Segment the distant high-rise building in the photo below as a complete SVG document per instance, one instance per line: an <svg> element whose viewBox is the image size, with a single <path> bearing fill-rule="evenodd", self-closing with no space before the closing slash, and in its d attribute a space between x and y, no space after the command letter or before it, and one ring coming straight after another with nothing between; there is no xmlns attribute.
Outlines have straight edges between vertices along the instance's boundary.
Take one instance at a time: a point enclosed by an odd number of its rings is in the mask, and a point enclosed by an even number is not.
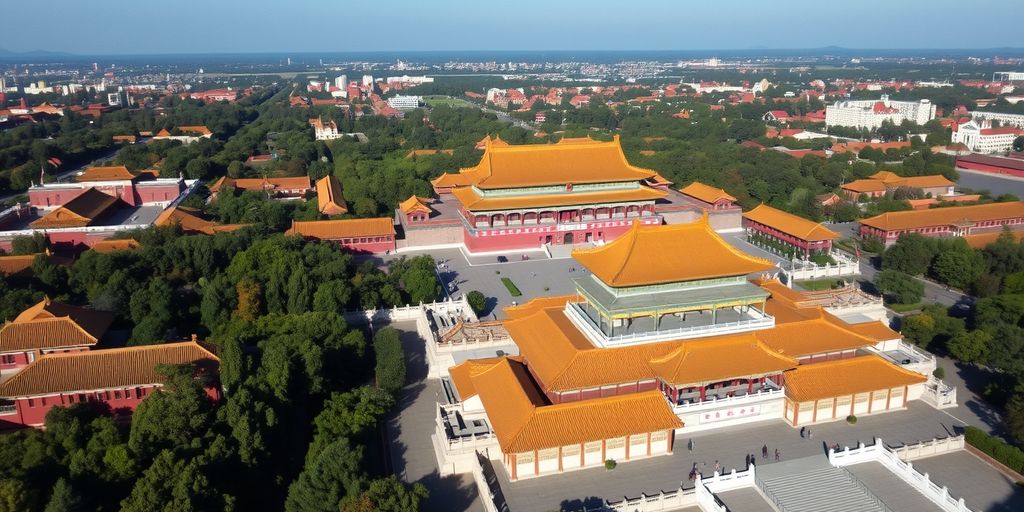
<svg viewBox="0 0 1024 512"><path fill-rule="evenodd" d="M362 80L362 85L368 87L372 85L374 81L374 79L372 75L363 75Z"/></svg>
<svg viewBox="0 0 1024 512"><path fill-rule="evenodd" d="M290 66L291 64L291 59L289 56L287 59L287 65Z"/></svg>
<svg viewBox="0 0 1024 512"><path fill-rule="evenodd" d="M96 62L94 62L92 66L93 68L93 72L98 71L98 63Z"/></svg>
<svg viewBox="0 0 1024 512"><path fill-rule="evenodd" d="M936 108L929 100L923 99L916 101L890 101L887 95L882 95L879 100L858 100L840 101L826 107L826 126L844 126L874 130L879 128L884 121L890 121L897 125L906 120L922 125L935 118Z"/></svg>
<svg viewBox="0 0 1024 512"><path fill-rule="evenodd" d="M347 76L343 74L335 78L335 87L341 90L346 90L348 86L348 81Z"/></svg>

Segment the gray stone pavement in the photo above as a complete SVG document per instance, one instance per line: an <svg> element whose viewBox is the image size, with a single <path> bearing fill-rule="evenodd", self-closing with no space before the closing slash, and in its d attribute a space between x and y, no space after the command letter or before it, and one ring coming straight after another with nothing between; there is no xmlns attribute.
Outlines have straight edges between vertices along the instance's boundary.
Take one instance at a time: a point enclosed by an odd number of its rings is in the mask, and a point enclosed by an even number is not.
<svg viewBox="0 0 1024 512"><path fill-rule="evenodd" d="M845 468L859 480L879 499L892 511L905 512L937 512L942 510L921 493L896 476L879 462L867 462L850 466Z"/></svg>
<svg viewBox="0 0 1024 512"><path fill-rule="evenodd" d="M407 482L422 482L430 491L430 497L421 510L425 512L484 511L483 505L478 499L477 489L470 474L440 477L430 437L433 431L435 404L441 391L440 380L426 379L427 371L424 342L415 331L415 322L398 322L391 325L402 331L402 342L406 354L408 383L402 392L396 413L388 419L386 426L391 463L394 473Z"/></svg>
<svg viewBox="0 0 1024 512"><path fill-rule="evenodd" d="M725 505L729 512L776 512L775 508L768 501L757 488L752 488L748 487L716 494L717 498Z"/></svg>
<svg viewBox="0 0 1024 512"><path fill-rule="evenodd" d="M570 472L561 475L511 482L501 465L495 467L511 511L558 510L562 504L575 504L594 499L621 500L624 496L637 497L642 493L654 494L660 491L693 486L687 475L695 462L702 473L710 475L717 460L725 470L742 470L746 455L754 453L759 464L772 464L774 449L779 449L782 460L826 454L825 443L855 446L859 440L869 445L875 436L881 437L886 444L896 446L955 434L963 424L945 413L920 402L911 402L907 410L861 417L855 426L842 421L812 426L813 439L801 439L798 430L777 419L744 426L730 427L697 434L691 437L677 436L673 455L625 463L610 471L598 468ZM771 454L767 462L760 458L761 448L766 443ZM696 445L692 453L687 450L687 439L692 439Z"/></svg>
<svg viewBox="0 0 1024 512"><path fill-rule="evenodd" d="M957 408L945 409L953 416L968 424L981 428L995 435L1001 435L1003 431L1000 412L983 400L978 394L988 382L992 382L993 378L989 369L956 361L947 357L936 355L937 364L945 369L944 383L957 388Z"/></svg>
<svg viewBox="0 0 1024 512"><path fill-rule="evenodd" d="M918 471L929 474L930 479L937 484L947 486L951 496L964 499L967 506L972 510L991 512L1016 512L1024 510L1024 488L1016 485L1014 481L968 451L959 451L947 454L914 461L913 465Z"/></svg>

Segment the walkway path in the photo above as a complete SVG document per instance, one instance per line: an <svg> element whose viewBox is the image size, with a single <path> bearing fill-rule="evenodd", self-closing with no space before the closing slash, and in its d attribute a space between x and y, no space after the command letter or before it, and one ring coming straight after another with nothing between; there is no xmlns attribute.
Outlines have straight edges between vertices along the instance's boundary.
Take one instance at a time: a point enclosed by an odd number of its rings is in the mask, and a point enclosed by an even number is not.
<svg viewBox="0 0 1024 512"><path fill-rule="evenodd" d="M913 462L914 468L923 473L928 473L932 481L939 485L948 486L951 496L963 498L970 509L991 512L1015 512L1024 510L1024 489L1002 473L966 450L951 453L919 460Z"/></svg>
<svg viewBox="0 0 1024 512"><path fill-rule="evenodd" d="M402 341L406 356L408 383L403 390L396 412L388 421L386 426L389 442L389 450L394 472L405 481L423 483L430 491L430 498L421 510L428 512L484 511L483 504L479 502L474 481L470 474L440 477L430 437L433 432L435 405L441 392L440 380L428 380L424 341L416 333L414 322L398 322L391 325L402 331Z"/></svg>

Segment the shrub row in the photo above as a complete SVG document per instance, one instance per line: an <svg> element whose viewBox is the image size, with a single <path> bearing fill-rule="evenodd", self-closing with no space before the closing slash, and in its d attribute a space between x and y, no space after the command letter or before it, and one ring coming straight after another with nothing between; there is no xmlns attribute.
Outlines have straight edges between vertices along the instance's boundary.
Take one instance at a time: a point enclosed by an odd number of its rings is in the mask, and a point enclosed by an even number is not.
<svg viewBox="0 0 1024 512"><path fill-rule="evenodd" d="M1024 451L1007 443L1000 439L992 436L977 428L972 426L967 426L965 430L965 439L971 445L990 456L1011 469L1019 473L1024 473Z"/></svg>
<svg viewBox="0 0 1024 512"><path fill-rule="evenodd" d="M506 277L502 277L501 281L507 289L512 297L518 297L522 295L521 292L511 280L511 279Z"/></svg>

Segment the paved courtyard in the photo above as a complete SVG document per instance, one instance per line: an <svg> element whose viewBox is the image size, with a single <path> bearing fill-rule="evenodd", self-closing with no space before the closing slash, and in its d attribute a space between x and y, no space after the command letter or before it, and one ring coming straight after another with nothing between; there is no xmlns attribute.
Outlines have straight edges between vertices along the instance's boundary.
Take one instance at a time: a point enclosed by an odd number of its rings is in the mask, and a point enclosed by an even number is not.
<svg viewBox="0 0 1024 512"><path fill-rule="evenodd" d="M1014 512L1024 510L1024 488L1016 485L1014 481L968 451L961 451L914 461L913 465L918 471L929 474L930 479L937 484L947 486L951 496L964 499L967 506L972 510L980 510L988 512Z"/></svg>
<svg viewBox="0 0 1024 512"><path fill-rule="evenodd" d="M511 482L500 464L495 467L510 509L514 511L558 510L563 506L603 499L615 501L628 497L638 497L640 493L655 494L660 491L693 486L687 475L695 463L702 474L711 475L716 461L726 470L743 468L745 455L755 453L759 464L774 464L773 456L766 461L760 459L761 447L766 444L771 455L779 448L782 461L816 455L825 456L825 443L855 446L860 441L870 444L874 436L880 436L887 445L896 446L956 434L962 425L946 414L920 402L911 402L907 410L872 416L861 416L856 426L836 421L811 427L813 439L801 439L798 430L787 425L781 419L697 434L691 437L677 436L673 455L620 464L615 470L609 471L599 468L571 472L560 475ZM695 448L691 453L687 448L688 439L694 440Z"/></svg>
<svg viewBox="0 0 1024 512"><path fill-rule="evenodd" d="M426 378L427 372L423 341L416 332L415 322L399 322L391 325L402 331L402 343L406 354L408 383L403 390L396 412L388 421L386 427L389 443L388 448L394 473L407 482L422 482L430 491L430 496L422 511L427 512L440 512L463 511L484 512L483 504L478 500L477 488L470 474L440 477L430 437L433 431L435 404L440 400L441 386L439 380Z"/></svg>

